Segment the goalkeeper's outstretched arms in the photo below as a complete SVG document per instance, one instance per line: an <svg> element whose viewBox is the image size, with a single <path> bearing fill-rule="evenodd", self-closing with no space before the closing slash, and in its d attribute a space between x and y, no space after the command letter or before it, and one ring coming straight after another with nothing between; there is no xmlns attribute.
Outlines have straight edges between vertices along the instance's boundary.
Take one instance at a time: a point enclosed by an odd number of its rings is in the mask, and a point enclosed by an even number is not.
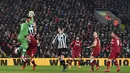
<svg viewBox="0 0 130 73"><path fill-rule="evenodd" d="M34 18L35 14L34 11L29 11L28 16L31 17L30 24L33 24L34 22Z"/></svg>

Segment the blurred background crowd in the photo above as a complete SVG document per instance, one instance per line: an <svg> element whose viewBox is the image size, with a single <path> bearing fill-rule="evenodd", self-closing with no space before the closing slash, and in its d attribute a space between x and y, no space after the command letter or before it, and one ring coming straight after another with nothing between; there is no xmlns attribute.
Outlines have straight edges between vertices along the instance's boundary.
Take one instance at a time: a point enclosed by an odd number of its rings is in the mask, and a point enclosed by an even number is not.
<svg viewBox="0 0 130 73"><path fill-rule="evenodd" d="M99 57L108 57L110 51L109 50L105 51L103 50L109 45L111 38L110 39L110 34L109 32L112 27L108 27L104 24L102 24L95 18L94 13L94 9L97 8L106 8L110 11L115 15L120 18L125 27L124 30L123 30L119 32L119 36L123 44L123 49L121 54L120 57L130 58L130 31L129 33L130 25L130 1L128 0L1 0L0 5L0 57L19 57L13 54L13 52L14 48L17 47L18 42L17 41L17 37L19 30L20 25L19 24L19 20L25 16L26 16L29 11L32 10L34 11L36 15L34 18L37 25L37 32L38 36L36 37L40 40L40 44L39 51L36 57L42 57L46 58L57 57L56 52L57 48L53 44L52 46L52 41L57 32L57 28L60 27L64 27L65 29L65 33L68 34L68 43L70 43L77 35L80 36L80 37L83 42L82 56L85 57L89 57L90 55L90 51L92 50L86 49L85 48L85 47L91 45L93 41L93 39L92 34L94 30L98 30L97 31L101 40L101 44L102 50ZM68 47L68 57L71 57L70 50Z"/></svg>

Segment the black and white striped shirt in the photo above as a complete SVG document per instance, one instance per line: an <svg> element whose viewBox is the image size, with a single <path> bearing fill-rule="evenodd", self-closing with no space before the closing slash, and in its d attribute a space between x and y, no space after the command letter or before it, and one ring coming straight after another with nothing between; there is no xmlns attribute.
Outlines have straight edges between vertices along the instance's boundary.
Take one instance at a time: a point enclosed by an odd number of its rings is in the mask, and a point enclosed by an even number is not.
<svg viewBox="0 0 130 73"><path fill-rule="evenodd" d="M57 39L58 42L58 49L63 48L68 48L67 45L67 39L68 35L64 33L60 33L62 34L57 34L53 41L52 40L53 45Z"/></svg>
<svg viewBox="0 0 130 73"><path fill-rule="evenodd" d="M29 34L34 34L34 26L35 25L31 24L29 26Z"/></svg>

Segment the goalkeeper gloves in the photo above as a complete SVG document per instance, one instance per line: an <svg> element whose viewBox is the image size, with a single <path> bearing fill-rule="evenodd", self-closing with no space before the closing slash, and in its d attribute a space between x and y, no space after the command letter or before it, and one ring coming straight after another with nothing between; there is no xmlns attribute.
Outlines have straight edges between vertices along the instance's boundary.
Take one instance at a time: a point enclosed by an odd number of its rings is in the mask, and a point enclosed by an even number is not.
<svg viewBox="0 0 130 73"><path fill-rule="evenodd" d="M35 16L34 11L29 11L28 16L30 17Z"/></svg>

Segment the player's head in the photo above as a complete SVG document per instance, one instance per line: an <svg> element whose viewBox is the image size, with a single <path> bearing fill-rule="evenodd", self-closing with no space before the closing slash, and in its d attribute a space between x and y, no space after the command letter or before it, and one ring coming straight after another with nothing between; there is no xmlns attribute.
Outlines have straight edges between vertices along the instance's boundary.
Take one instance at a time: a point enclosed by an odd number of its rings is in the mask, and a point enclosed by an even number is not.
<svg viewBox="0 0 130 73"><path fill-rule="evenodd" d="M93 37L97 37L98 36L96 31L95 33L94 31L93 36Z"/></svg>
<svg viewBox="0 0 130 73"><path fill-rule="evenodd" d="M28 22L30 22L31 18L32 17L27 17L26 20Z"/></svg>
<svg viewBox="0 0 130 73"><path fill-rule="evenodd" d="M24 17L26 18L22 18L20 21L20 23L24 23L27 22L28 23L31 19L31 17Z"/></svg>
<svg viewBox="0 0 130 73"><path fill-rule="evenodd" d="M58 31L60 33L62 31L60 27L59 26Z"/></svg>
<svg viewBox="0 0 130 73"><path fill-rule="evenodd" d="M78 41L80 39L77 35L76 40Z"/></svg>
<svg viewBox="0 0 130 73"><path fill-rule="evenodd" d="M116 33L112 31L111 33L111 37L116 37Z"/></svg>

